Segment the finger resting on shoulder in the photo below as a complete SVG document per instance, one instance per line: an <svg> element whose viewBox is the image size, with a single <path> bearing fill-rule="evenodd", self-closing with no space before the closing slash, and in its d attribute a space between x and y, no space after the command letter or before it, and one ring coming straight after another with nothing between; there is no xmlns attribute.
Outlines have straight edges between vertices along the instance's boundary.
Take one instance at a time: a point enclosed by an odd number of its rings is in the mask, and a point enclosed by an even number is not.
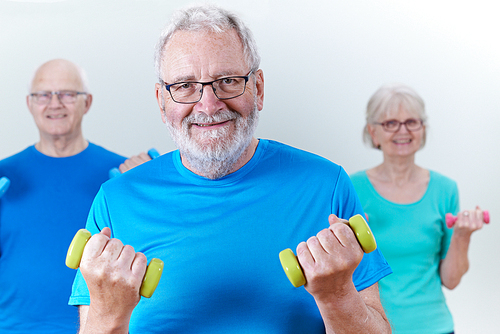
<svg viewBox="0 0 500 334"><path fill-rule="evenodd" d="M145 152L141 152L139 155L139 157L143 162L148 161L153 159L149 156L149 154Z"/></svg>

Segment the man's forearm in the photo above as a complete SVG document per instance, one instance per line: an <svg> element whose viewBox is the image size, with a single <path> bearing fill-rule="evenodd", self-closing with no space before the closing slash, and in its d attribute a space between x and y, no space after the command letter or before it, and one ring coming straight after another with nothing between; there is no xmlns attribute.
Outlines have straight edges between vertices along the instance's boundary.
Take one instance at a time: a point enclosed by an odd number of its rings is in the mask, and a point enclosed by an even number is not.
<svg viewBox="0 0 500 334"><path fill-rule="evenodd" d="M392 333L391 328L382 306L379 301L378 294L378 287L372 286L369 291L365 291L366 289L359 293L355 290L350 292L343 296L326 302L320 301L316 301L324 322L327 334L352 333L374 333L378 334L383 333Z"/></svg>
<svg viewBox="0 0 500 334"><path fill-rule="evenodd" d="M129 318L121 320L111 317L108 319L102 317L102 315L93 314L92 310L90 310L89 306L79 306L80 322L80 328L78 332L80 334L128 334L129 330Z"/></svg>

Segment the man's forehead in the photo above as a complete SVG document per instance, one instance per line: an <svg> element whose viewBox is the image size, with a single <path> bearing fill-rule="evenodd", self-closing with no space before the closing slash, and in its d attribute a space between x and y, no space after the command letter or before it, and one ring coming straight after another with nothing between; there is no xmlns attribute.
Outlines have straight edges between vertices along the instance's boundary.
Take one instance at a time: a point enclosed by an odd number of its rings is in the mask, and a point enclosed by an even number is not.
<svg viewBox="0 0 500 334"><path fill-rule="evenodd" d="M59 68L49 67L43 67L38 70L33 79L32 86L34 90L58 90L67 89L78 90L82 88L82 82L80 76L77 71L70 68L65 68L57 67Z"/></svg>
<svg viewBox="0 0 500 334"><path fill-rule="evenodd" d="M243 52L243 46L239 37L233 29L220 33L201 31L177 31L166 46L162 59L162 70L164 78L170 81L177 82L185 80L200 80L201 77L210 78L217 78L232 75L243 75L247 73L240 73L246 70L247 66Z"/></svg>
<svg viewBox="0 0 500 334"><path fill-rule="evenodd" d="M243 73L242 66L231 66L231 64L227 64L227 67L222 64L218 64L213 66L208 65L209 70L205 71L198 69L200 68L190 67L178 68L170 70L167 69L163 71L165 75L165 79L170 83L189 81L206 81L215 80L223 77L232 76L236 76L245 75L248 73Z"/></svg>

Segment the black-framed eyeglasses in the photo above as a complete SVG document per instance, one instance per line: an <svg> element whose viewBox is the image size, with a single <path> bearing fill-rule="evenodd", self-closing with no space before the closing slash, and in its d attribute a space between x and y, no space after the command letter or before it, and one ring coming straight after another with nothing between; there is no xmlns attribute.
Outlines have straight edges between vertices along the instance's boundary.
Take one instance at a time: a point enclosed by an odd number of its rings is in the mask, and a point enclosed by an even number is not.
<svg viewBox="0 0 500 334"><path fill-rule="evenodd" d="M409 132L417 131L421 129L424 122L420 119L410 118L402 122L394 119L385 121L380 123L375 123L373 124L380 125L381 125L384 130L388 132L398 132L402 124L403 125L404 125Z"/></svg>
<svg viewBox="0 0 500 334"><path fill-rule="evenodd" d="M60 91L42 91L31 93L30 95L35 103L42 105L46 105L50 103L53 95L56 95L61 103L66 104L70 104L75 103L78 95L86 95L86 92L81 92L69 90L62 90Z"/></svg>
<svg viewBox="0 0 500 334"><path fill-rule="evenodd" d="M190 81L167 84L162 80L162 84L170 94L173 101L177 103L188 104L196 103L201 100L203 93L203 89L205 85L210 85L214 93L219 100L226 100L238 97L244 94L246 87L246 85L253 70L251 70L246 76L231 76L222 78L208 82L196 82Z"/></svg>

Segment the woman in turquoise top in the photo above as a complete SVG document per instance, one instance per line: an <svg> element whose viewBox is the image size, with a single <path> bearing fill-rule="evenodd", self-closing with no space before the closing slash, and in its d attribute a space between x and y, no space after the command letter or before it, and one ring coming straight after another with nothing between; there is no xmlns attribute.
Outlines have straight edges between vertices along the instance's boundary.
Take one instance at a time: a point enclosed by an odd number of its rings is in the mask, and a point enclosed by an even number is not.
<svg viewBox="0 0 500 334"><path fill-rule="evenodd" d="M483 226L483 211L479 208L459 212L459 198L457 185L454 181L438 173L415 165L415 154L425 145L427 120L423 99L410 87L398 84L383 86L370 98L367 108L364 141L383 152L383 162L378 166L353 174L351 178L368 218L379 247L393 269L393 273L379 282L381 299L393 328L393 332L399 334L435 334L454 333L453 320L446 303L442 288L454 289L468 269L469 264L467 255L471 234ZM445 213L459 214L454 228L450 229L445 224Z"/></svg>

